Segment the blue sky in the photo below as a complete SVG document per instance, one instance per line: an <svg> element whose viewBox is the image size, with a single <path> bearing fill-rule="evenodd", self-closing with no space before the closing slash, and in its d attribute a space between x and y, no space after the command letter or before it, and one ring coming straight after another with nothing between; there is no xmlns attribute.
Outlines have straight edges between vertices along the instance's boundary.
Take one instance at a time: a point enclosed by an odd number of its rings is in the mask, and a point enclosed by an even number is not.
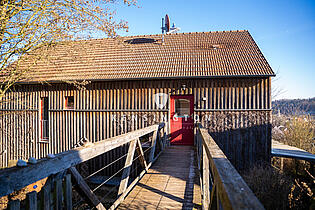
<svg viewBox="0 0 315 210"><path fill-rule="evenodd" d="M255 40L274 71L278 74L272 86L282 89L284 92L276 98L306 98L315 97L315 6L315 0L306 1L302 0L289 1L291 0L266 0L262 1L254 0L243 1L233 0L218 0L214 1L208 0L203 1L199 0L190 1L170 0L148 1L150 0L138 0L138 7L127 7L120 4L116 5L118 18L128 21L129 29L129 33L121 32L120 35L131 35L154 34L161 33L161 18L168 14L172 23L181 28L181 32L193 32L231 30L248 30Z"/></svg>

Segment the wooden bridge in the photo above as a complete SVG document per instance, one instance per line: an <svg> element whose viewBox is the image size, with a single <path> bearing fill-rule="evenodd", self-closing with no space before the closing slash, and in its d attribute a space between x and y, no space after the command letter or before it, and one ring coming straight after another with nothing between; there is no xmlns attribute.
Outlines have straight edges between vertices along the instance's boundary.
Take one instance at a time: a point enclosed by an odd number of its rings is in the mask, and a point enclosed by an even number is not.
<svg viewBox="0 0 315 210"><path fill-rule="evenodd" d="M117 209L234 209L264 209L262 205L258 200L206 130L199 125L196 125L195 146L170 146L166 134L163 130L164 124L148 127L95 143L64 152L25 167L5 169L0 174L0 193L2 208L17 209L23 208L28 209ZM104 166L87 174L82 169L85 163L92 164L96 161L102 161L107 162ZM122 147L126 148L126 153L115 154L115 150ZM102 173L110 167L111 174ZM111 158L109 163L106 155L110 154Z"/></svg>

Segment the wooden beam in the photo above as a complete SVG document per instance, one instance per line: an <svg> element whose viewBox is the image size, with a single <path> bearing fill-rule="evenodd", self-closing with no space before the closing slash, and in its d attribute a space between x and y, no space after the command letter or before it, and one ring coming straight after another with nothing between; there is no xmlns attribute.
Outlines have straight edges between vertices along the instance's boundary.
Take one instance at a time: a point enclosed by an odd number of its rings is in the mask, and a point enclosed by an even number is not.
<svg viewBox="0 0 315 210"><path fill-rule="evenodd" d="M137 146L138 146L136 150L139 157L140 163L142 167L146 170L148 169L148 168L145 158L141 143L139 139L137 139Z"/></svg>
<svg viewBox="0 0 315 210"><path fill-rule="evenodd" d="M72 175L72 177L76 184L76 186L78 190L83 197L87 199L87 201L91 204L97 209L101 210L105 210L105 208L102 203L101 203L97 197L92 191L84 180L82 176L80 174L76 169L75 167L71 167L69 170Z"/></svg>
<svg viewBox="0 0 315 210"><path fill-rule="evenodd" d="M130 172L130 171L132 164L134 155L137 142L140 139L134 139L136 140L132 140L130 143L127 155L124 168L122 175L120 184L118 192L118 196L120 196L127 188Z"/></svg>
<svg viewBox="0 0 315 210"><path fill-rule="evenodd" d="M56 157L52 159L47 159L39 161L36 165L29 165L26 167L20 168L16 168L4 169L0 174L0 186L2 186L0 189L0 197L7 195L26 186L51 175L67 169L80 163L86 161L127 143L131 140L145 135L157 130L159 127L159 125L153 125L148 127L131 132L118 136L114 137L95 143L90 147L85 148L83 147L61 153L55 155Z"/></svg>

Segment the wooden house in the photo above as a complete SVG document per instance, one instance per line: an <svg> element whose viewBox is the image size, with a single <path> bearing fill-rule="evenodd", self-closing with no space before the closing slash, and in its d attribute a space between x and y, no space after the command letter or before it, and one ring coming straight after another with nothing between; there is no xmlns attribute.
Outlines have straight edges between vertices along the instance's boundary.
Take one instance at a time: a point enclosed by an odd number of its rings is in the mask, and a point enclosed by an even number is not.
<svg viewBox="0 0 315 210"><path fill-rule="evenodd" d="M163 43L161 35L152 35L99 39L56 45L49 58L38 61L28 72L23 80L14 86L6 95L6 99L1 104L0 128L0 156L1 166L6 167L9 160L26 159L30 156L40 158L50 153L59 153L72 148L83 138L95 142L153 124L162 121L167 123L166 130L171 144L188 145L194 144L194 122L201 122L209 131L212 136L238 170L249 166L258 161L270 161L271 139L271 78L274 73L248 31L223 31L219 32L181 33L166 35ZM89 82L83 88L81 82Z"/></svg>

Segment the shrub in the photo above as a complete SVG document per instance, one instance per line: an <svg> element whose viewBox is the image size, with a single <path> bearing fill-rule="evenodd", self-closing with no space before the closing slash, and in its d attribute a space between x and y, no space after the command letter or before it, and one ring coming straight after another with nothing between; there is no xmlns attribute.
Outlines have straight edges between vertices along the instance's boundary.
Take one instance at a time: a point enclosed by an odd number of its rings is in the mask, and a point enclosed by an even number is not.
<svg viewBox="0 0 315 210"><path fill-rule="evenodd" d="M250 169L242 173L244 179L248 185L252 190L256 196L262 203L266 209L286 209L288 206L288 196L293 185L292 181L285 175L278 170L266 164L262 164L253 167Z"/></svg>
<svg viewBox="0 0 315 210"><path fill-rule="evenodd" d="M256 196L261 202L267 210L270 209L314 209L315 205L314 188L315 181L314 176L311 175L308 170L303 169L307 171L308 177L302 176L297 176L293 177L292 175L285 173L274 167L267 164L260 164L262 165L257 165L246 171L243 171L242 174L243 178Z"/></svg>
<svg viewBox="0 0 315 210"><path fill-rule="evenodd" d="M315 152L314 147L315 149L314 142L314 123L312 119L308 116L304 116L300 117L296 116L293 116L290 120L286 122L286 126L285 124L286 129L284 132L284 140L286 144L300 148L312 153L314 153Z"/></svg>

